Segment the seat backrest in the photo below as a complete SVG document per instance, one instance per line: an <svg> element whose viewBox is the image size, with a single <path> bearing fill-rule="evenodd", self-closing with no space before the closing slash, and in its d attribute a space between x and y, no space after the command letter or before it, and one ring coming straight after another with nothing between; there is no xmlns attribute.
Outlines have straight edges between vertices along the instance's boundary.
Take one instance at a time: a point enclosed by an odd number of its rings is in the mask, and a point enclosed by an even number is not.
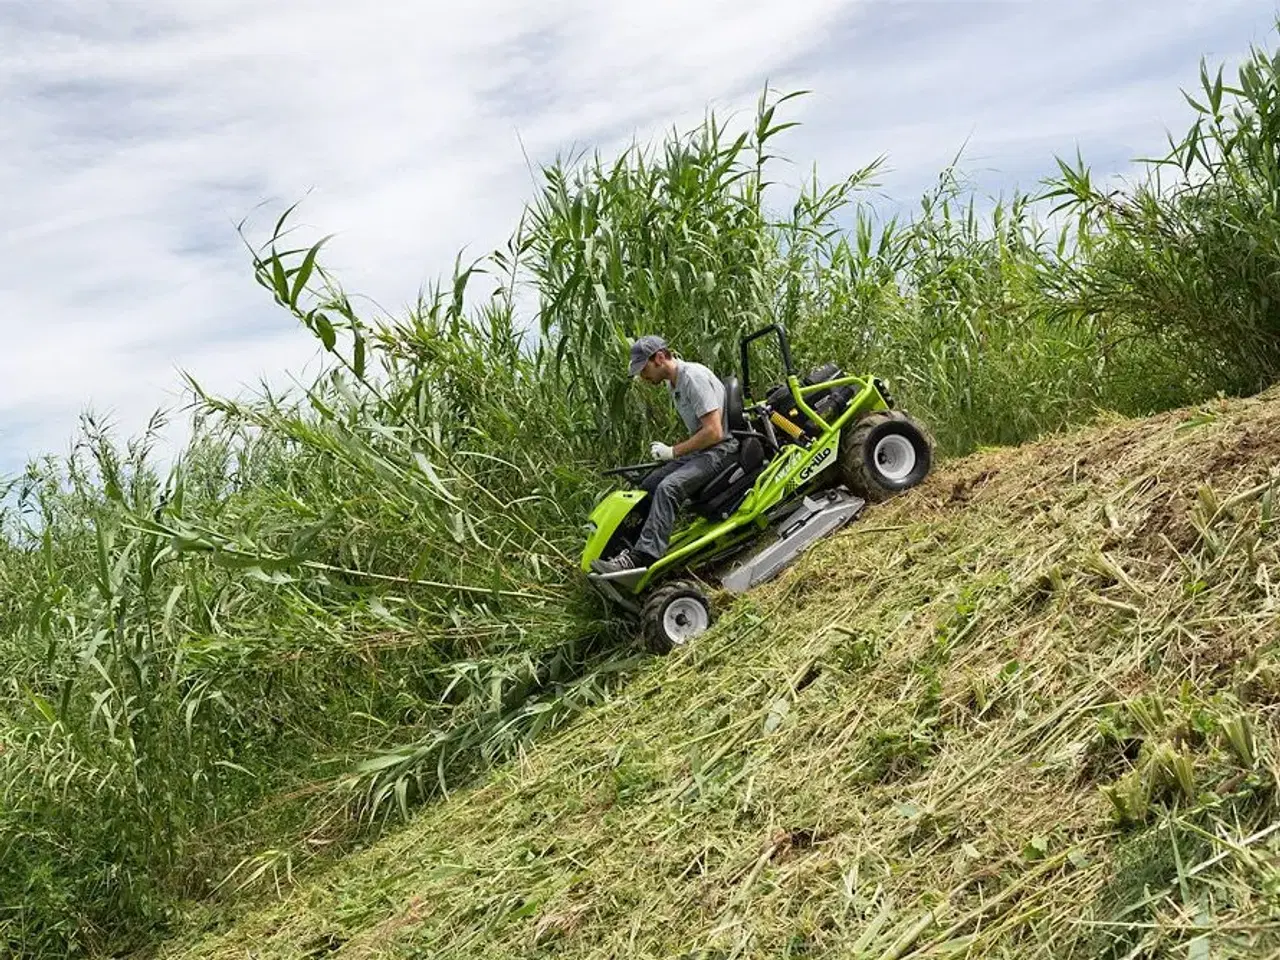
<svg viewBox="0 0 1280 960"><path fill-rule="evenodd" d="M725 425L728 431L746 431L748 427L745 415L743 394L741 384L738 378L734 376L725 377L723 382L725 389L725 408L724 417Z"/></svg>

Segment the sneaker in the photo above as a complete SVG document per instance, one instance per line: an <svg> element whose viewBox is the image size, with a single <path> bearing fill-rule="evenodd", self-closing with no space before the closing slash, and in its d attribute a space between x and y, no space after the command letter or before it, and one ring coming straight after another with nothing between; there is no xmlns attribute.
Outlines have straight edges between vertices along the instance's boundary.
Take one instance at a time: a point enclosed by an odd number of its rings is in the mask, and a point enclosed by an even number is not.
<svg viewBox="0 0 1280 960"><path fill-rule="evenodd" d="M641 556L633 553L625 548L610 560L596 560L592 562L591 567L596 573L605 574L612 574L629 570L640 569L646 566Z"/></svg>

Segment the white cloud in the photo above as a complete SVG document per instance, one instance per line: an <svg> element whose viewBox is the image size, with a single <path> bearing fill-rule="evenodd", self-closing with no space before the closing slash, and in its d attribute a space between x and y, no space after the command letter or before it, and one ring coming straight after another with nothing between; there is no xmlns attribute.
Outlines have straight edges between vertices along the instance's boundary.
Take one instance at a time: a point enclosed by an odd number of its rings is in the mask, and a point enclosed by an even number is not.
<svg viewBox="0 0 1280 960"><path fill-rule="evenodd" d="M0 203L7 216L0 245L0 474L40 451L63 449L84 405L113 411L125 432L139 430L153 407L172 402L182 366L215 390L231 392L266 375L283 383L316 353L313 342L255 286L233 224L266 199L259 225L311 189L300 216L315 234L337 232L325 260L348 287L395 311L414 300L421 285L448 270L459 247L478 255L506 238L532 188L520 144L539 162L576 148L616 149L632 139L695 122L709 103L725 110L748 108L764 82L816 91L790 114L806 123L782 145L801 176L815 159L828 180L889 152L894 171L885 189L908 204L963 143L987 185L1033 181L1079 142L1087 155L1115 168L1163 144L1163 129L1186 120L1177 88L1194 82L1198 56L1231 57L1270 35L1271 0L1200 2L894 2L887 0L653 0L639 5L585 0L342 3L337 0L187 0L182 5L134 0L44 0L0 8L5 55L0 64Z"/></svg>

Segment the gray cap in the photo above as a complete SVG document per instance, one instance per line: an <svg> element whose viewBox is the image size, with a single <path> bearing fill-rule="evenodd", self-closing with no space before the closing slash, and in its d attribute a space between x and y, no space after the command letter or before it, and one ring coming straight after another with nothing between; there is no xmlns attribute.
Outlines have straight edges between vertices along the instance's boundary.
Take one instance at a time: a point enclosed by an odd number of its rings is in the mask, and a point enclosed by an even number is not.
<svg viewBox="0 0 1280 960"><path fill-rule="evenodd" d="M629 372L632 377L637 376L651 357L657 352L668 348L668 344L662 337L655 335L645 335L638 338L632 345L630 349L630 357Z"/></svg>

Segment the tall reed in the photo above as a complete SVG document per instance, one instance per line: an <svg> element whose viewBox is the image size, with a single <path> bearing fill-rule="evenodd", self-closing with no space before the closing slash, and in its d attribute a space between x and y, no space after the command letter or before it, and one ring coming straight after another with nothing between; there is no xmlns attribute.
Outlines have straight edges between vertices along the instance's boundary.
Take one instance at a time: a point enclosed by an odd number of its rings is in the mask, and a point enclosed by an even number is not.
<svg viewBox="0 0 1280 960"><path fill-rule="evenodd" d="M930 423L947 453L1019 441L1090 417L1100 406L1135 411L1273 377L1266 223L1267 144L1274 147L1268 67L1253 65L1238 117L1206 120L1178 146L1188 179L1183 190L1105 199L1064 167L1079 217L1060 233L1045 228L1042 205L1021 195L987 204L947 170L911 220L882 222L864 196L881 163L787 196L770 179L787 96L764 96L741 132L716 119L614 158L552 164L507 246L454 272L402 318L363 318L322 262L323 242L293 247L288 210L251 254L256 280L326 348L327 369L303 390L228 400L208 394L193 376L193 441L164 473L148 452L154 429L125 445L89 418L72 457L36 461L10 486L0 555L0 944L15 952L127 949L170 920L178 900L287 878L317 851L334 850L391 814L456 785L605 698L637 659L625 634L583 587L574 569L583 520L605 484L599 468L630 460L678 427L662 396L633 388L624 371L628 338L653 330L724 375L735 369L739 334L761 323L785 322L805 366L830 360L889 380L904 404ZM475 294L479 277L491 279L492 295ZM521 314L531 290L537 314Z"/></svg>

